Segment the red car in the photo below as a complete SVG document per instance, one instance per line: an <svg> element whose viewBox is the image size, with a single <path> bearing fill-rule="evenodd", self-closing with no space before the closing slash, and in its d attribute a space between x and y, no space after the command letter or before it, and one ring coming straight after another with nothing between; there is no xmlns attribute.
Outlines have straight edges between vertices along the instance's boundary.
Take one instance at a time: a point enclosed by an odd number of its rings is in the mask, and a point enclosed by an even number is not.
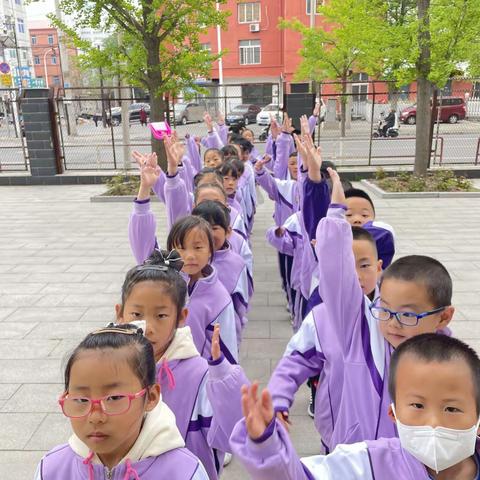
<svg viewBox="0 0 480 480"><path fill-rule="evenodd" d="M460 97L445 97L441 99L440 122L447 122L453 124L457 123L460 120L464 119L466 115L466 107L464 99ZM403 109L400 114L400 121L406 124L414 125L416 122L416 105ZM432 112L435 117L438 115L436 109Z"/></svg>

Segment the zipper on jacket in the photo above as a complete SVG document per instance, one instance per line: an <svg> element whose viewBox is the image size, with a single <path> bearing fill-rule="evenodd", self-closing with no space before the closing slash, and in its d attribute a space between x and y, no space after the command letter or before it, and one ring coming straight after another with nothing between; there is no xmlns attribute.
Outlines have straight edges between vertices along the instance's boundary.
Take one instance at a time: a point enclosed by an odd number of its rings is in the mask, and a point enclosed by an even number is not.
<svg viewBox="0 0 480 480"><path fill-rule="evenodd" d="M110 471L108 468L105 468L106 478L106 480L112 480L113 478L114 471L113 467Z"/></svg>

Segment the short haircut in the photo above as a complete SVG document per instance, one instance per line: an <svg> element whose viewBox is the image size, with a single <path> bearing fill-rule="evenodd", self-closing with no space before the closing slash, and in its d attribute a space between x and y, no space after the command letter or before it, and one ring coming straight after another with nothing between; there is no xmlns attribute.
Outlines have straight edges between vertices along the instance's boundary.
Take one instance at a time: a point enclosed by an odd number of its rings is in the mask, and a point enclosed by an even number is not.
<svg viewBox="0 0 480 480"><path fill-rule="evenodd" d="M224 205L216 201L207 200L201 203L192 210L192 215L198 216L202 218L208 222L212 226L220 226L226 233L230 226L230 214L228 208Z"/></svg>
<svg viewBox="0 0 480 480"><path fill-rule="evenodd" d="M289 158L296 157L298 157L298 152L296 151L294 151L289 154Z"/></svg>
<svg viewBox="0 0 480 480"><path fill-rule="evenodd" d="M152 385L156 383L156 366L152 344L144 335L142 330L131 324L124 324L120 325L110 324L103 329L88 334L70 355L67 361L64 373L64 388L68 393L72 366L77 360L79 355L84 351L91 350L116 350L127 348L130 350L128 359L128 363L144 388Z"/></svg>
<svg viewBox="0 0 480 480"><path fill-rule="evenodd" d="M404 355L412 355L417 360L425 362L437 362L442 363L457 360L462 360L466 362L471 371L476 399L477 413L480 413L480 360L475 350L463 342L447 335L435 333L427 333L412 337L407 340L397 347L391 358L389 373L389 393L394 405L396 397L396 377L399 363Z"/></svg>
<svg viewBox="0 0 480 480"><path fill-rule="evenodd" d="M206 178L212 179L207 183L212 183L212 181L218 181L223 186L223 177L219 174L218 169L213 168L209 167L205 167L197 173L194 177L194 187L198 187L198 185Z"/></svg>
<svg viewBox="0 0 480 480"><path fill-rule="evenodd" d="M223 162L224 157L223 153L220 149L214 148L208 148L204 153L204 160L206 156L209 152L214 152L218 154L221 158Z"/></svg>
<svg viewBox="0 0 480 480"><path fill-rule="evenodd" d="M222 184L218 183L206 183L198 185L194 192L194 202L196 206L198 198L198 197L200 193L204 190L209 189L217 190L221 194L225 201L226 204L227 200L227 195L223 186L223 177L222 180Z"/></svg>
<svg viewBox="0 0 480 480"><path fill-rule="evenodd" d="M225 159L232 157L238 157L239 154L237 148L230 144L229 145L225 145L221 150L223 154Z"/></svg>
<svg viewBox="0 0 480 480"><path fill-rule="evenodd" d="M241 176L235 163L234 163L229 160L224 163L217 169L221 176L224 176L229 175L237 179Z"/></svg>
<svg viewBox="0 0 480 480"><path fill-rule="evenodd" d="M153 252L143 264L130 269L126 275L121 292L121 312L123 315L124 306L134 287L142 282L148 281L161 283L163 285L165 292L176 306L178 319L182 310L185 306L187 290L186 284L179 272L183 266L183 262L177 250L167 251L155 249Z"/></svg>
<svg viewBox="0 0 480 480"><path fill-rule="evenodd" d="M381 278L380 287L387 279L394 279L423 285L430 300L435 308L439 308L451 305L452 295L452 280L446 268L437 260L428 256L416 255L409 255L401 258L392 263L383 273Z"/></svg>
<svg viewBox="0 0 480 480"><path fill-rule="evenodd" d="M251 152L253 149L254 148L252 143L242 137L236 139L231 143L233 143L240 146L242 151L242 152L246 152L251 153Z"/></svg>
<svg viewBox="0 0 480 480"><path fill-rule="evenodd" d="M213 236L210 224L203 219L197 216L190 215L180 219L172 226L167 239L167 247L169 250L173 250L179 247L183 247L187 235L193 230L197 229L206 234L209 249L212 257L214 250L214 245Z"/></svg>
<svg viewBox="0 0 480 480"><path fill-rule="evenodd" d="M369 231L361 227L355 226L351 226L352 230L353 240L363 240L369 242L373 247L378 259L378 256L377 245L375 240Z"/></svg>
<svg viewBox="0 0 480 480"><path fill-rule="evenodd" d="M244 162L237 157L232 157L228 160L236 166L239 173L239 177L241 177L244 173L245 169L245 165Z"/></svg>
<svg viewBox="0 0 480 480"><path fill-rule="evenodd" d="M375 213L375 207L371 198L364 190L359 189L355 188L352 188L345 191L345 198L350 198L355 197L362 198L368 201L371 205L374 213Z"/></svg>

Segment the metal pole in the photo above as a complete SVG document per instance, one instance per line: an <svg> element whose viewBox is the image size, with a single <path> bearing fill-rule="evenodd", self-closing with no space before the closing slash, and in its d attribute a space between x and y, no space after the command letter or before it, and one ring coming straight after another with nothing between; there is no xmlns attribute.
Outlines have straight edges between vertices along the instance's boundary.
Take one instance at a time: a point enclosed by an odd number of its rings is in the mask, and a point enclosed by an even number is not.
<svg viewBox="0 0 480 480"><path fill-rule="evenodd" d="M369 153L368 164L370 167L371 163L372 154L373 130L373 122L375 110L375 103L376 97L375 86L375 82L373 82L372 85L373 89L372 108L370 126L370 134L369 149Z"/></svg>
<svg viewBox="0 0 480 480"><path fill-rule="evenodd" d="M43 58L44 66L45 82L46 88L49 88L48 75L48 73L46 61L46 57L47 55L52 49L48 48L44 53Z"/></svg>
<svg viewBox="0 0 480 480"><path fill-rule="evenodd" d="M225 96L225 92L223 84L224 84L223 69L223 60L221 56L218 60L219 76L219 82L221 90L219 92L219 97ZM220 25L216 25L217 43L217 52L220 53L222 49L221 30ZM216 9L218 13L220 10L220 6L219 2L216 2ZM227 115L226 106L226 100L225 98L224 114ZM219 110L221 110L221 102L219 102Z"/></svg>

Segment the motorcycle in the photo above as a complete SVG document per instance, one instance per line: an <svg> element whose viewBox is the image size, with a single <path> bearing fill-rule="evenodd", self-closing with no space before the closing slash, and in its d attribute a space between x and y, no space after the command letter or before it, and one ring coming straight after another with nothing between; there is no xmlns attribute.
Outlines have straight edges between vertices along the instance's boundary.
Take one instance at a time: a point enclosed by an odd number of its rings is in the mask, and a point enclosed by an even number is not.
<svg viewBox="0 0 480 480"><path fill-rule="evenodd" d="M383 129L385 122L385 116L384 112L380 112L380 119L375 129L372 134L373 138L382 138L380 137L389 138L395 138L399 136L399 124L398 117L399 116L395 115L395 124L391 127L388 128L385 134Z"/></svg>

